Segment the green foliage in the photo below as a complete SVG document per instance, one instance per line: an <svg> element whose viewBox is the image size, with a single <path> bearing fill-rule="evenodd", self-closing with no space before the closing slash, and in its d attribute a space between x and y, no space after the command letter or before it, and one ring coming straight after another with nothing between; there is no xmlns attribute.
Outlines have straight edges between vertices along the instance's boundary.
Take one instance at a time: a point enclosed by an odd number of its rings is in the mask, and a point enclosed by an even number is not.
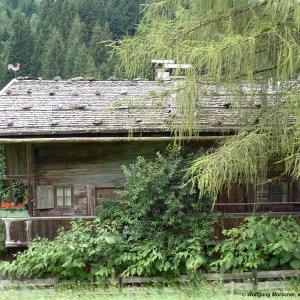
<svg viewBox="0 0 300 300"><path fill-rule="evenodd" d="M123 34L134 33L136 24L140 18L140 0L123 1L115 0L93 0L85 1L63 0L59 1L45 0L17 0L13 1L1 1L0 6L0 66L2 70L6 70L9 63L15 64L17 62L21 62L21 70L18 75L25 76L53 78L58 75L65 79L82 74L100 79L107 79L112 76L124 78L123 74L118 74L113 68L120 63L117 57L110 58L110 49L108 40L120 38ZM86 65L81 64L84 69L79 71L77 66L74 70L74 62L80 52L86 45L87 51ZM3 87L8 81L14 77L13 73L7 71L0 79L0 86ZM84 25L75 35L71 31L73 22L77 18ZM113 34L110 32L113 27Z"/></svg>
<svg viewBox="0 0 300 300"><path fill-rule="evenodd" d="M34 44L33 40L30 26L29 21L23 13L16 11L12 18L11 30L11 34L8 45L8 53L7 62L11 64L20 63L22 67L20 73L22 75L26 75L30 74L31 70L30 61L31 63L31 55Z"/></svg>
<svg viewBox="0 0 300 300"><path fill-rule="evenodd" d="M79 76L87 77L91 76L95 77L97 76L97 72L96 68L94 64L94 61L92 57L87 51L85 44L83 44L79 47L74 63L73 74Z"/></svg>
<svg viewBox="0 0 300 300"><path fill-rule="evenodd" d="M9 199L8 190L8 186L7 181L3 180L3 176L5 175L5 161L4 148L1 144L0 149L0 200L2 201L6 201Z"/></svg>
<svg viewBox="0 0 300 300"><path fill-rule="evenodd" d="M6 237L6 233L5 224L3 220L0 220L0 253L6 252L7 250L7 248L5 244Z"/></svg>
<svg viewBox="0 0 300 300"><path fill-rule="evenodd" d="M95 62L95 65L98 67L107 60L108 56L108 51L106 45L111 39L111 34L107 23L103 28L99 25L97 23L93 29L92 36L90 41L90 45L91 53Z"/></svg>
<svg viewBox="0 0 300 300"><path fill-rule="evenodd" d="M63 40L61 36L58 31L54 30L45 45L45 52L43 60L43 74L48 78L52 78L56 76L63 76L64 65L65 53L65 48Z"/></svg>
<svg viewBox="0 0 300 300"><path fill-rule="evenodd" d="M129 0L125 1L115 0L111 0L107 1L106 8L106 12L111 31L115 37L120 38L123 36L131 36L135 33L136 29L136 25L138 24L141 17L141 12L140 5L151 1L143 0Z"/></svg>
<svg viewBox="0 0 300 300"><path fill-rule="evenodd" d="M211 199L205 192L201 200L196 190L191 188L183 179L183 170L187 167L189 159L181 157L179 148L172 149L168 149L167 155L157 154L155 162L148 162L140 156L135 164L123 168L126 179L124 190L118 192L121 200L117 203L110 203L110 208L106 203L103 213L100 213L99 218L116 226L128 244L128 250L124 259L130 264L123 274L130 275L148 275L161 274L174 276L203 267L206 262L205 248L214 238L214 226L217 217L213 213L201 211L201 203L208 203Z"/></svg>
<svg viewBox="0 0 300 300"><path fill-rule="evenodd" d="M58 277L65 277L77 280L101 278L106 276L129 275L161 275L172 277L193 272L207 265L206 256L207 245L214 241L214 226L217 221L217 217L214 213L201 211L200 204L211 200L206 194L200 200L197 192L187 185L182 176L183 170L188 164L188 159L181 158L179 148L171 150L164 156L158 153L156 159L152 162L140 157L136 163L124 168L126 180L124 190L120 192L120 201L116 202L108 200L104 203L104 209L99 215L94 222L73 222L70 231L61 231L58 237L53 241L42 239L35 240L25 252L18 254L15 260L11 263L6 262L1 264L1 269L11 273L16 272L18 276L33 277L45 276L50 273Z"/></svg>
<svg viewBox="0 0 300 300"><path fill-rule="evenodd" d="M253 269L268 270L276 268L285 268L300 269L300 226L291 217L287 218L273 218L266 216L259 218L251 216L245 219L245 223L239 227L228 230L223 230L223 233L226 238L223 242L216 245L212 252L220 255L219 259L211 264L212 270L223 272L239 272L248 271Z"/></svg>
<svg viewBox="0 0 300 300"><path fill-rule="evenodd" d="M12 263L6 262L1 262L2 272L8 271L12 275L15 271L17 276L35 277L42 277L50 273L58 277L64 277L71 278L75 280L91 280L99 275L115 275L112 266L112 261L120 251L119 247L121 246L116 230L111 227L105 227L97 221L93 222L73 221L70 231L60 231L58 236L53 242L46 239L36 239L28 248L28 250L18 254Z"/></svg>
<svg viewBox="0 0 300 300"><path fill-rule="evenodd" d="M69 77L80 75L81 74L78 74L74 73L75 64L75 60L79 51L79 50L83 43L84 39L84 35L85 27L84 23L80 21L79 17L77 16L74 20L72 24L70 32L67 43L66 63L65 68L65 74L68 78Z"/></svg>

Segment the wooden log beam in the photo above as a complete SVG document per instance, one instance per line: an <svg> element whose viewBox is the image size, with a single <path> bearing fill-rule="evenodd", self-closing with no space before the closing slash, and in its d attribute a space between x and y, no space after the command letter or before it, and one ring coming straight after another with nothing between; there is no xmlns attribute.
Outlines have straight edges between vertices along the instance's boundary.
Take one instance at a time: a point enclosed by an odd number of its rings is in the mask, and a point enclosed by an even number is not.
<svg viewBox="0 0 300 300"><path fill-rule="evenodd" d="M152 142L159 141L163 142L180 141L209 141L222 140L227 139L231 135L223 135L221 136L209 136L187 137L180 137L182 138L176 137L75 137L53 138L0 138L0 144L30 143L36 144L49 143L98 143L121 142Z"/></svg>
<svg viewBox="0 0 300 300"><path fill-rule="evenodd" d="M23 217L13 218L5 217L7 218L2 218L2 220L7 221L13 222L28 221L34 221L39 220L43 221L48 220L72 220L76 219L89 220L94 220L95 218L95 216L49 216L45 217Z"/></svg>

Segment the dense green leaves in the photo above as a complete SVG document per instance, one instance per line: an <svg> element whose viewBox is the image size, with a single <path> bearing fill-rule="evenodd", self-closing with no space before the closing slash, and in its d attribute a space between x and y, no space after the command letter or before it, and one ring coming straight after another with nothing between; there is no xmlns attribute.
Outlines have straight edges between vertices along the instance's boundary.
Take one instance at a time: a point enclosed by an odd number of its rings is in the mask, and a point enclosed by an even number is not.
<svg viewBox="0 0 300 300"><path fill-rule="evenodd" d="M2 262L3 271L8 270L11 274L15 271L18 276L35 277L41 277L49 273L59 277L65 277L78 280L93 279L97 276L101 277L105 275L115 275L115 271L113 267L108 267L113 259L120 251L121 244L118 239L118 233L112 228L107 228L96 221L92 224L89 222L84 223L81 221L76 222L74 221L70 230L66 232L62 230L54 241L50 241L46 239L38 239L33 242L25 252L18 254L16 258L12 263Z"/></svg>
<svg viewBox="0 0 300 300"><path fill-rule="evenodd" d="M55 30L54 30L45 45L46 51L44 55L43 62L42 71L44 75L48 78L52 78L56 76L63 76L64 65L65 51L65 47L64 42L59 32Z"/></svg>
<svg viewBox="0 0 300 300"><path fill-rule="evenodd" d="M137 274L141 272L145 275L164 274L173 276L197 269L206 264L206 246L214 240L214 226L217 218L213 213L201 211L201 204L207 203L212 199L204 193L201 200L197 191L187 184L183 178L183 170L187 167L189 159L185 159L180 156L179 148L168 149L168 155L157 154L155 162L148 162L140 156L136 163L124 168L124 173L126 177L126 183L123 191L119 191L120 201L116 203L108 201L104 206L104 211L98 216L102 219L115 225L129 244L126 260L131 262L124 274Z"/></svg>
<svg viewBox="0 0 300 300"><path fill-rule="evenodd" d="M235 272L247 271L255 269L267 270L277 268L287 268L298 269L300 266L300 226L291 217L287 218L271 218L264 215L262 218L252 217L245 218L245 223L238 228L234 228L229 230L222 230L226 239L221 243L216 245L212 252L220 255L219 259L211 264L212 269L224 272L234 271Z"/></svg>
<svg viewBox="0 0 300 300"><path fill-rule="evenodd" d="M7 181L3 180L3 178L5 174L5 162L4 147L2 146L0 146L0 199L3 201L7 201L9 200L8 189L8 185Z"/></svg>

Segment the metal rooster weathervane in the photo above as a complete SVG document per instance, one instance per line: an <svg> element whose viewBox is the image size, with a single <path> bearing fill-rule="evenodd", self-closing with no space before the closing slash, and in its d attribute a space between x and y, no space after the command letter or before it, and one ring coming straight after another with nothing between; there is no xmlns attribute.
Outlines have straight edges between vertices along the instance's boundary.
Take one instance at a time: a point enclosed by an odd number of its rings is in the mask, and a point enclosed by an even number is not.
<svg viewBox="0 0 300 300"><path fill-rule="evenodd" d="M8 70L14 72L15 72L15 79L17 76L17 74L20 69L20 65L21 67L20 63L16 63L16 66L15 66L11 64L8 65Z"/></svg>

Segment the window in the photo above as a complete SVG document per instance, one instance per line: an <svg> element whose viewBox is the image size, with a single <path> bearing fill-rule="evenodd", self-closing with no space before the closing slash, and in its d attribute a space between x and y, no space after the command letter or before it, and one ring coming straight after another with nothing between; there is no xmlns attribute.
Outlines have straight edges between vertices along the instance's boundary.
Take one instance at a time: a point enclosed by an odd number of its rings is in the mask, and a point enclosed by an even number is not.
<svg viewBox="0 0 300 300"><path fill-rule="evenodd" d="M254 206L254 211L257 212L270 212L268 211L275 212L299 212L299 208L300 208L299 204L295 198L296 194L295 189L295 183L292 182L285 179L280 180L282 181L268 179L263 183L256 186L256 202Z"/></svg>
<svg viewBox="0 0 300 300"><path fill-rule="evenodd" d="M289 202L289 183L286 181L275 181L273 182L269 180L265 182L265 183L257 185L256 194L257 203L271 202L272 203L285 203Z"/></svg>
<svg viewBox="0 0 300 300"><path fill-rule="evenodd" d="M56 186L55 189L55 199L56 207L70 207L72 206L73 190L71 186Z"/></svg>
<svg viewBox="0 0 300 300"><path fill-rule="evenodd" d="M289 202L289 186L288 182L277 182L271 184L271 192L270 194L271 198L271 202Z"/></svg>

